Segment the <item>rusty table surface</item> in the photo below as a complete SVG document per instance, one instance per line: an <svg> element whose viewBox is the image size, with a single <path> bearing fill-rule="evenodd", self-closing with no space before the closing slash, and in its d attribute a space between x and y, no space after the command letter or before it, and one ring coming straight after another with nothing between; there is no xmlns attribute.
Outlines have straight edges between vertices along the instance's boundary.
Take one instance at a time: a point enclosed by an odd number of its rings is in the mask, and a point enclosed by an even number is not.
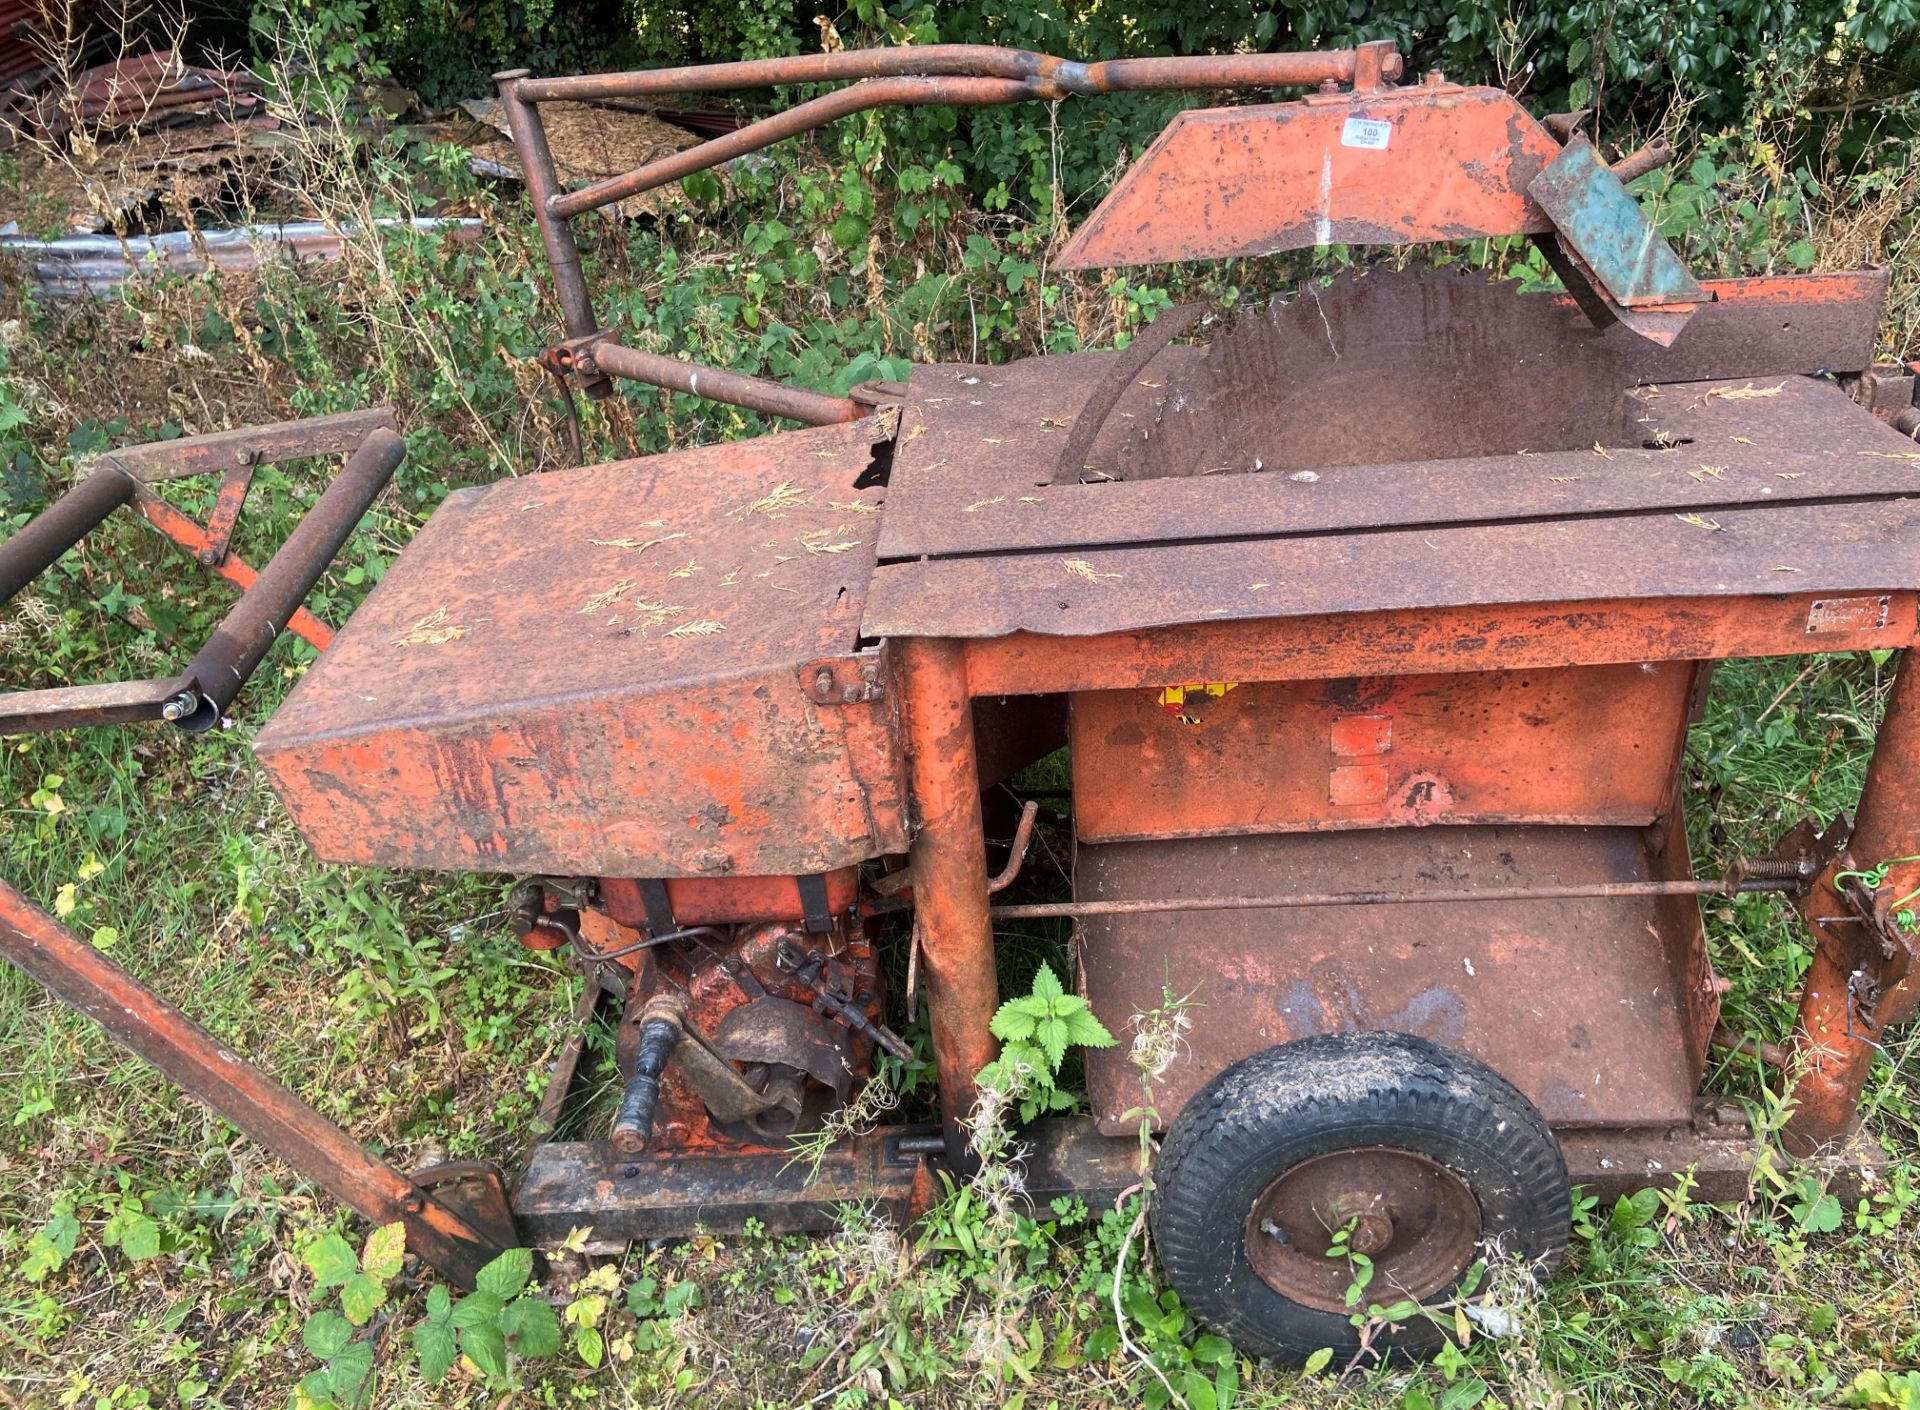
<svg viewBox="0 0 1920 1410"><path fill-rule="evenodd" d="M1667 950L1687 938L1660 921L1660 902L1643 897L1197 912L1172 925L1165 914L1091 918L1082 922L1081 959L1087 996L1108 1028L1125 1035L1132 1017L1191 990L1184 1047L1151 1091L1160 1122L1169 1122L1188 1098L1227 1064L1277 1043L1331 1029L1393 1029L1460 1047L1513 1080L1557 1127L1651 1126L1688 1121L1694 1096L1682 962ZM1651 878L1642 829L1461 826L1080 845L1076 859L1076 898L1098 900L1352 889L1485 888ZM1123 1113L1141 1105L1140 1079L1125 1043L1086 1054L1094 1116L1110 1135L1130 1129Z"/></svg>
<svg viewBox="0 0 1920 1410"><path fill-rule="evenodd" d="M881 418L497 483L450 494L259 736L255 747L303 833L322 859L391 865L612 875L789 874L828 870L905 843L895 760L885 715L867 703L814 710L797 676L805 662L853 654L876 537L881 490L855 488L891 427Z"/></svg>
<svg viewBox="0 0 1920 1410"><path fill-rule="evenodd" d="M865 631L872 636L1090 635L1213 619L1629 597L1866 593L1901 587L1917 565L1908 496L1920 491L1914 446L1814 373L1868 362L1879 275L1726 282L1669 350L1619 330L1593 331L1565 301L1446 272L1349 278L1213 332L1208 348L1168 347L1125 386L1080 468L1059 463L1072 426L1120 355L1096 352L992 367L943 365L918 369L908 384Z"/></svg>
<svg viewBox="0 0 1920 1410"><path fill-rule="evenodd" d="M1920 463L1913 444L1823 381L1794 377L1664 385L1629 394L1650 444L1455 460L1064 486L996 497L935 516L949 554L884 564L877 570L865 625L869 634L992 637L1019 631L1087 635L1217 619L1612 598L1749 596L1804 592L1868 594L1904 587L1920 569ZM898 490L888 523L902 510Z"/></svg>

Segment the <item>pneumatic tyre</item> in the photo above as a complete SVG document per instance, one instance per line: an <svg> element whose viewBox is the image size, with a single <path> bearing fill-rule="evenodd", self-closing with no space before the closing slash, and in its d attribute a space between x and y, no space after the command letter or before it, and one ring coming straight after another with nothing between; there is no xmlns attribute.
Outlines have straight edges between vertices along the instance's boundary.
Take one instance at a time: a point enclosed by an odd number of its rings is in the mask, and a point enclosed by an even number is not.
<svg viewBox="0 0 1920 1410"><path fill-rule="evenodd" d="M1363 1302L1386 1305L1409 1298L1427 1304L1444 1300L1484 1246L1536 1262L1544 1272L1557 1263L1569 1238L1571 1210L1566 1165L1557 1140L1533 1104L1499 1073L1470 1057L1408 1034L1373 1032L1317 1035L1267 1049L1227 1068L1184 1106L1168 1132L1156 1165L1151 1229L1168 1279L1196 1318L1247 1352L1298 1363L1323 1347L1349 1358L1361 1345L1344 1299L1353 1274L1348 1259L1327 1256L1336 1230L1351 1225L1350 1247L1372 1259L1374 1273ZM1431 1321L1419 1317L1372 1338L1372 1348L1419 1355L1438 1349L1445 1335Z"/></svg>

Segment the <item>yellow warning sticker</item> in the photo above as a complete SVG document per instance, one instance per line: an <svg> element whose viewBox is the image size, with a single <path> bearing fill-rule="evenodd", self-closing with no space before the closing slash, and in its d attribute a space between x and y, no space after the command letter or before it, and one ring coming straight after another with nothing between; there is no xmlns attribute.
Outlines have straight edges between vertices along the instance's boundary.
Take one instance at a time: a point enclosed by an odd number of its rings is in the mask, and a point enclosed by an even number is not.
<svg viewBox="0 0 1920 1410"><path fill-rule="evenodd" d="M1169 686L1158 691L1157 702L1183 723L1198 724L1200 720L1197 710L1206 700L1218 698L1237 688L1238 682L1203 682Z"/></svg>

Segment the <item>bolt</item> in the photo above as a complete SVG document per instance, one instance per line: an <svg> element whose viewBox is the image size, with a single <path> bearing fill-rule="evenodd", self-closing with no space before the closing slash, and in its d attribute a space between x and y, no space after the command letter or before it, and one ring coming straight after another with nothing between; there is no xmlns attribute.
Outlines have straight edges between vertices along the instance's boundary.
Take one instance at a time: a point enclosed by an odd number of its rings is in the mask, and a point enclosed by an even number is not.
<svg viewBox="0 0 1920 1410"><path fill-rule="evenodd" d="M639 1173L639 1165L632 1163L628 1163L622 1167L622 1177L629 1179L636 1178Z"/></svg>
<svg viewBox="0 0 1920 1410"><path fill-rule="evenodd" d="M1443 71L1437 67L1429 70L1423 77L1423 84L1428 87L1434 87L1445 86L1446 80Z"/></svg>
<svg viewBox="0 0 1920 1410"><path fill-rule="evenodd" d="M194 691L184 691L172 697L163 703L161 710L161 718L168 722L177 722L190 716L199 708L200 700Z"/></svg>
<svg viewBox="0 0 1920 1410"><path fill-rule="evenodd" d="M813 685L816 695L824 700L832 698L835 687L835 679L831 668L822 667L817 672L814 678Z"/></svg>
<svg viewBox="0 0 1920 1410"><path fill-rule="evenodd" d="M1340 92L1340 84L1338 80L1331 78L1321 80L1318 91L1323 94L1334 94Z"/></svg>

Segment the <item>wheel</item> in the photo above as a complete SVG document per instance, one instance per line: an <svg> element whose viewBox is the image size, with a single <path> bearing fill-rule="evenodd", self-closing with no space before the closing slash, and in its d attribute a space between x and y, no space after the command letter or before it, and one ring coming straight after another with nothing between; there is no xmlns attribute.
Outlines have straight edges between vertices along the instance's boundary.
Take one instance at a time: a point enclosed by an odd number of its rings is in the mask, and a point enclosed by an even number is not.
<svg viewBox="0 0 1920 1410"><path fill-rule="evenodd" d="M1171 1126L1156 1165L1151 1227L1166 1275L1195 1317L1250 1353L1298 1363L1326 1346L1345 1359L1361 1346L1344 1297L1354 1275L1348 1258L1327 1255L1337 1231L1352 1225L1348 1247L1372 1260L1374 1272L1361 1304L1444 1300L1484 1244L1553 1267L1571 1232L1567 1166L1556 1138L1532 1103L1501 1075L1472 1058L1411 1035L1372 1032L1318 1035L1265 1050L1227 1068L1187 1103ZM1373 1337L1372 1347L1418 1355L1438 1349L1445 1334L1425 1318Z"/></svg>

